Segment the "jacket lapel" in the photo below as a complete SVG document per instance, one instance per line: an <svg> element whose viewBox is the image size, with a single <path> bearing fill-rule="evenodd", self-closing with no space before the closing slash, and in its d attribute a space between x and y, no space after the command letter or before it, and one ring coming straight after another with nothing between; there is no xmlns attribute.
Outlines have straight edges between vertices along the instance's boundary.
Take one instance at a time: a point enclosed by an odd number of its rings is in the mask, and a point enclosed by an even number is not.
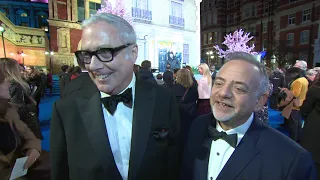
<svg viewBox="0 0 320 180"><path fill-rule="evenodd" d="M236 178L241 172L253 159L259 152L259 150L256 146L257 140L259 139L261 131L261 123L258 119L254 118L251 125L243 138L227 162L217 178L219 180L229 179L231 180Z"/></svg>
<svg viewBox="0 0 320 180"><path fill-rule="evenodd" d="M132 131L131 146L130 158L129 171L128 179L135 179L145 152L146 146L150 136L150 130L152 122L153 116L154 101L156 93L156 90L149 84L144 82L137 79L135 91L135 97L134 102Z"/></svg>
<svg viewBox="0 0 320 180"><path fill-rule="evenodd" d="M97 158L101 165L105 171L115 167L115 163L111 149L105 124L102 108L100 93L97 90L92 97L88 99L82 98L77 99L77 103L82 120L87 131L88 136L92 146L94 150L93 154L95 154Z"/></svg>

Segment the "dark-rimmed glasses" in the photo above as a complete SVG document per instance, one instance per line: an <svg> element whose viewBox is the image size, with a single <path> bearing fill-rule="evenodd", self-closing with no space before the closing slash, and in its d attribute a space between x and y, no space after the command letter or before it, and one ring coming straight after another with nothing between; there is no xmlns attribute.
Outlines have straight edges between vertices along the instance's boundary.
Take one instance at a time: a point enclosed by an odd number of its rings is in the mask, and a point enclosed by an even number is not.
<svg viewBox="0 0 320 180"><path fill-rule="evenodd" d="M95 51L88 51L84 50L76 51L75 54L78 60L79 60L86 64L90 64L93 55L96 56L99 61L104 62L111 62L117 54L118 52L131 45L134 45L132 44L126 44L121 46L113 48L101 48Z"/></svg>

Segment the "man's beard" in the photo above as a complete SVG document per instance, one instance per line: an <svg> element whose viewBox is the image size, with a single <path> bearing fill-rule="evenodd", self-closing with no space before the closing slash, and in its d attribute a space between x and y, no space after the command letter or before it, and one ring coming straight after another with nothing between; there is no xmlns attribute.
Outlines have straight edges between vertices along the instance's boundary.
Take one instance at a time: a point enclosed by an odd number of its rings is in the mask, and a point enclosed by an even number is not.
<svg viewBox="0 0 320 180"><path fill-rule="evenodd" d="M216 105L215 103L212 107L212 112L215 118L219 121L228 121L232 119L232 118L236 116L236 113L234 108L230 113L227 114L223 113L217 111L219 110L216 110L215 105Z"/></svg>

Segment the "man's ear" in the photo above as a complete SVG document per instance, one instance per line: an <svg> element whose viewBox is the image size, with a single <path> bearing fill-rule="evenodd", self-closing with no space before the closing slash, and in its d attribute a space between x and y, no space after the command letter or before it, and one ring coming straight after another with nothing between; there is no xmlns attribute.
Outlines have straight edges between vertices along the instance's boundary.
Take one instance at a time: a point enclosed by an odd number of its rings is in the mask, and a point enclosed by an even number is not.
<svg viewBox="0 0 320 180"><path fill-rule="evenodd" d="M134 44L131 51L133 60L134 62L132 63L135 63L137 59L138 55L138 46L135 44Z"/></svg>
<svg viewBox="0 0 320 180"><path fill-rule="evenodd" d="M264 94L260 96L255 106L254 112L255 111L256 112L261 110L264 106L268 99L268 94Z"/></svg>

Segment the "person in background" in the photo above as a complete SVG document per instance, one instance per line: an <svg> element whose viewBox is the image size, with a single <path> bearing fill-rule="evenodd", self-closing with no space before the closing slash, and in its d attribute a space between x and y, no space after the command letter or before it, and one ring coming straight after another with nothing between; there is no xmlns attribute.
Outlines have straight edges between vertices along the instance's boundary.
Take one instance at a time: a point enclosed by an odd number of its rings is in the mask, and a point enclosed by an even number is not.
<svg viewBox="0 0 320 180"><path fill-rule="evenodd" d="M181 69L177 68L173 70L173 76L174 82L176 80L177 72Z"/></svg>
<svg viewBox="0 0 320 180"><path fill-rule="evenodd" d="M9 91L10 95L10 101L16 108L20 118L29 128L34 134L38 139L43 139L41 132L40 125L39 121L37 117L37 105L34 99L30 96L31 91L29 85L22 79L18 62L16 60L9 58L0 58L0 68L5 78L6 82L10 83Z"/></svg>
<svg viewBox="0 0 320 180"><path fill-rule="evenodd" d="M294 66L292 67L296 67L305 71L307 70L307 62L303 60L297 60Z"/></svg>
<svg viewBox="0 0 320 180"><path fill-rule="evenodd" d="M139 66L141 65L134 64L133 66L133 70L136 76L137 76L141 67Z"/></svg>
<svg viewBox="0 0 320 180"><path fill-rule="evenodd" d="M197 107L196 103L198 99L198 92L197 88L193 85L193 80L190 72L186 69L180 69L177 73L177 77L175 83L172 88L173 91L176 97L177 103L179 103L180 122L182 143L184 144L186 141L190 126L197 115Z"/></svg>
<svg viewBox="0 0 320 180"><path fill-rule="evenodd" d="M66 86L70 81L70 77L68 73L67 74L69 67L68 65L64 65L62 66L61 67L61 72L58 74L59 78L60 95L61 96L63 91Z"/></svg>
<svg viewBox="0 0 320 180"><path fill-rule="evenodd" d="M166 65L166 70L163 74L163 79L167 86L167 87L172 88L173 83L174 79L173 76L173 72L171 70L171 65L169 64Z"/></svg>
<svg viewBox="0 0 320 180"><path fill-rule="evenodd" d="M198 108L197 107L198 115L202 115L207 114L211 112L210 101L210 96L212 84L212 80L210 71L208 65L204 63L201 63L198 67L198 69L199 73L203 76L197 81L198 83L198 87L199 99L197 104Z"/></svg>
<svg viewBox="0 0 320 180"><path fill-rule="evenodd" d="M215 65L211 65L210 68L211 75L212 81L213 82L214 82L215 76L216 78L216 73L217 73ZM213 84L213 83L212 83L212 84Z"/></svg>
<svg viewBox="0 0 320 180"><path fill-rule="evenodd" d="M290 90L293 94L294 97L292 110L288 119L286 120L288 124L290 137L295 141L299 142L302 134L302 121L301 117L300 108L304 101L306 97L306 94L308 90L308 81L304 76L304 70L301 69L296 67L293 67L287 70L287 74L289 75L292 80L289 84Z"/></svg>
<svg viewBox="0 0 320 180"><path fill-rule="evenodd" d="M309 83L309 87L312 85L317 75L317 72L315 70L311 69L309 69L308 71L307 69L305 76L307 79Z"/></svg>
<svg viewBox="0 0 320 180"><path fill-rule="evenodd" d="M151 68L151 62L147 60L146 60L141 63L141 69L140 69L138 74L140 75L138 77L142 80L148 81L152 83L157 84L157 83L152 73Z"/></svg>
<svg viewBox="0 0 320 180"><path fill-rule="evenodd" d="M52 96L53 84L53 79L52 74L50 69L48 69L47 78L47 87L49 90L49 95Z"/></svg>
<svg viewBox="0 0 320 180"><path fill-rule="evenodd" d="M190 72L194 82L193 86L194 85L197 89L198 87L198 83L195 77L191 66L187 65L185 67L188 71L189 69L189 73Z"/></svg>
<svg viewBox="0 0 320 180"><path fill-rule="evenodd" d="M27 74L27 81L28 83L31 87L31 95L36 102L37 104L37 116L39 116L39 106L41 98L41 97L44 87L43 81L41 76L37 69L36 69L32 66L26 68Z"/></svg>
<svg viewBox="0 0 320 180"><path fill-rule="evenodd" d="M0 180L7 180L10 178L11 172L15 163L17 158L27 156L27 160L23 168L28 169L35 163L40 156L41 148L41 141L35 137L35 136L27 126L20 119L18 114L11 104L9 103L10 97L9 91L10 83L6 82L4 73L0 67Z"/></svg>
<svg viewBox="0 0 320 180"><path fill-rule="evenodd" d="M320 140L319 142L320 136L319 130L320 128L320 94L320 78L317 78L310 88L308 90L305 101L304 100L303 104L300 109L301 114L305 121L303 129L303 135L300 144L307 150L311 153L316 167L318 176L320 176Z"/></svg>
<svg viewBox="0 0 320 180"><path fill-rule="evenodd" d="M268 101L264 104L263 108L255 113L257 119L258 119L267 125L268 125L269 120L268 111ZM269 99L272 93L273 89L273 84L270 82L269 81L269 86L267 94L268 95L268 99ZM272 69L271 69L267 67L266 66L266 70L270 81L271 76L272 78L273 73Z"/></svg>
<svg viewBox="0 0 320 180"><path fill-rule="evenodd" d="M78 77L81 73L82 72L80 67L78 66L77 66L73 68L73 70L72 74L70 78L72 80Z"/></svg>
<svg viewBox="0 0 320 180"><path fill-rule="evenodd" d="M156 79L158 85L165 87L167 87L167 84L164 82L162 74L158 73L160 74L157 74Z"/></svg>
<svg viewBox="0 0 320 180"><path fill-rule="evenodd" d="M277 69L273 71L273 73L270 78L270 83L274 84L273 85L273 88L272 93L269 100L270 100L270 108L277 110L278 108L278 96L280 92L280 89L286 87L285 79L284 74L279 70L281 69Z"/></svg>

